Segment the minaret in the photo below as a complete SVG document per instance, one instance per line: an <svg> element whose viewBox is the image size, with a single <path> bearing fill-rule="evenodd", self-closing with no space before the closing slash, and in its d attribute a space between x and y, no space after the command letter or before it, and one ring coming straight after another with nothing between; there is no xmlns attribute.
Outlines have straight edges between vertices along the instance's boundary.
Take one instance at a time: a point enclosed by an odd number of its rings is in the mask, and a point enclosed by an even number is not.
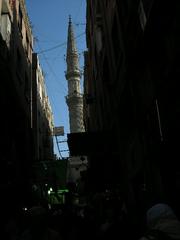
<svg viewBox="0 0 180 240"><path fill-rule="evenodd" d="M70 16L69 18L68 34L67 49L67 54L66 58L67 66L66 77L68 84L68 94L66 97L66 102L68 106L69 112L70 133L84 132L83 113L83 95L81 92L80 85L81 71L80 73L78 54L76 46L73 28L71 18ZM87 169L87 158L83 157L85 159L82 163L82 156L70 156L69 159L68 164L68 168L67 177L68 181L75 182L80 178L80 172Z"/></svg>
<svg viewBox="0 0 180 240"><path fill-rule="evenodd" d="M67 65L66 78L68 82L68 94L66 97L66 102L68 106L69 110L69 111L70 133L83 132L84 132L83 113L83 96L81 93L80 85L81 71L80 73L78 54L76 46L73 28L72 24L71 17L69 17L68 35L67 48L67 54L66 59Z"/></svg>

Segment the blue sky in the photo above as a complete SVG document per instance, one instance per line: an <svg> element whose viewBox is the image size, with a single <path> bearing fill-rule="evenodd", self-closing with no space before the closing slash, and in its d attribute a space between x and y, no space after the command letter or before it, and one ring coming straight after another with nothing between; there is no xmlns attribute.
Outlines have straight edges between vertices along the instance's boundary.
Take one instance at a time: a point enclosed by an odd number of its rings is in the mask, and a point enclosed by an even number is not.
<svg viewBox="0 0 180 240"><path fill-rule="evenodd" d="M27 11L33 28L33 33L35 41L34 46L34 51L38 53L41 65L44 72L47 91L51 104L54 116L54 120L55 126L64 126L65 136L57 138L60 141L67 139L66 133L69 133L69 118L68 109L65 101L65 97L67 94L67 81L65 77L64 71L66 71L66 60L65 62L68 21L69 15L71 15L75 33L77 46L80 57L80 67L83 71L83 53L86 49L85 34L86 12L86 0L26 0ZM59 146L61 150L65 150L69 148L66 143L60 143ZM59 156L56 144L54 142L54 151ZM62 157L68 157L68 152L62 152ZM83 77L81 80L81 87L83 84ZM51 48L55 49L49 50Z"/></svg>

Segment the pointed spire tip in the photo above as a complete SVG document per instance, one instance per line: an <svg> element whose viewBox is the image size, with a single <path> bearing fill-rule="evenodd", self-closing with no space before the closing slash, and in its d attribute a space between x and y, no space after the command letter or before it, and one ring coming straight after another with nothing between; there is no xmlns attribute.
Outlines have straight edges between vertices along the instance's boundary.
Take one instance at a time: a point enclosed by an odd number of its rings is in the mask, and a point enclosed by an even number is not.
<svg viewBox="0 0 180 240"><path fill-rule="evenodd" d="M72 23L71 15L69 15L69 23Z"/></svg>

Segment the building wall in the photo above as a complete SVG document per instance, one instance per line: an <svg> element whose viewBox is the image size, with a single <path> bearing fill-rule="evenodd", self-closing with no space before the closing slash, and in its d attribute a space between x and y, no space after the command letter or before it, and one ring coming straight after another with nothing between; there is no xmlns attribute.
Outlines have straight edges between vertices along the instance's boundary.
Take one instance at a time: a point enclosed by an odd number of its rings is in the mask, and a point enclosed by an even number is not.
<svg viewBox="0 0 180 240"><path fill-rule="evenodd" d="M35 161L44 161L53 160L53 129L54 125L53 120L53 115L50 103L47 95L46 88L44 80L44 75L38 59L37 53L33 53L33 86L32 92L33 100L32 98L33 105L32 103L33 109L33 130L35 141Z"/></svg>
<svg viewBox="0 0 180 240"><path fill-rule="evenodd" d="M12 196L14 207L32 204L32 191L31 187L33 179L33 165L35 161L44 161L53 160L53 138L52 134L54 125L53 122L53 116L51 106L46 91L43 73L37 58L37 54L33 54L33 37L29 19L27 14L24 0L0 0L0 77L1 81L0 96L0 106L2 115L1 122L2 129L1 134L3 141L0 147L1 156L0 187L5 197L1 199L2 201L2 206L12 204Z"/></svg>
<svg viewBox="0 0 180 240"><path fill-rule="evenodd" d="M13 14L10 3L8 2L10 1L6 1L4 0L0 2L0 10L1 16L0 14L1 27L0 29L3 40L5 40L8 47L9 47L10 42L11 30L11 22L13 18Z"/></svg>
<svg viewBox="0 0 180 240"><path fill-rule="evenodd" d="M97 131L101 131L105 133L112 133L112 141L114 145L106 151L102 150L101 155L93 155L89 157L91 162L92 180L96 184L99 180L103 183L110 182L115 182L112 184L120 184L124 196L131 210L136 209L132 206L141 206L142 211L154 202L166 199L171 202L172 200L170 187L162 176L169 172L170 176L168 181L173 182L176 186L176 180L172 177L174 167L170 170L163 165L160 159L165 158L165 145L170 153L172 149L171 143L175 147L175 133L179 128L174 118L169 116L176 116L178 119L178 104L179 100L168 79L173 71L177 72L175 63L177 55L173 46L177 46L178 37L177 36L177 23L179 19L177 12L179 5L177 1L170 9L161 1L117 1L113 0L109 1L98 1L87 0L87 25L86 29L87 43L88 50L85 54L85 84L84 82L85 96L84 102L85 108L85 124L86 130L90 132ZM174 91L176 102L176 111L171 100L167 96ZM173 119L174 133L170 129L171 137L167 133L172 125L172 121L167 119ZM173 76L173 86L179 87ZM168 88L172 90L169 93ZM165 16L169 16L166 20Z"/></svg>
<svg viewBox="0 0 180 240"><path fill-rule="evenodd" d="M1 123L3 127L2 134L3 143L0 148L2 153L1 156L2 167L1 182L1 186L4 186L5 192L5 196L7 190L7 205L9 200L12 198L11 194L15 195L14 202L19 204L28 199L28 187L30 163L32 159L32 140L31 117L31 75L32 49L33 43L31 30L29 24L27 15L23 1L16 1L16 6L13 1L0 1L1 11L0 25L1 27L0 32L1 52L0 56L1 82L0 104L3 115L1 119ZM22 12L21 19L19 12L20 10Z"/></svg>

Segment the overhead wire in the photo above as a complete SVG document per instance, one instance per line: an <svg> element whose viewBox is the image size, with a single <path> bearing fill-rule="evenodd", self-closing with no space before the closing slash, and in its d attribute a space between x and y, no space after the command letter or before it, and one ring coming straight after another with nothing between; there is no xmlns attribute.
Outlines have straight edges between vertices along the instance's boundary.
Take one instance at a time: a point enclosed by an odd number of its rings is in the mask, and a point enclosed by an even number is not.
<svg viewBox="0 0 180 240"><path fill-rule="evenodd" d="M51 47L46 49L41 49L40 44L39 46L39 41L37 41L37 43L39 47L40 51L36 53L39 55L42 55L51 73L52 73L56 80L58 79L58 77L54 71L46 55L44 54L46 53L54 50L60 48L64 47L67 43L67 41L64 42ZM63 158L61 153L62 151L60 149L57 139L57 138L56 136L56 141L58 152L61 160ZM76 15L76 16L75 20L77 18L79 11L80 10L82 6L83 0L81 0L80 9L79 7ZM85 32L81 33L75 37L75 39L79 38L84 35L85 35ZM64 86L59 80L58 83L60 83L63 87L64 88L60 90L66 91L65 92L66 95L67 91ZM52 101L55 108L56 108L56 106L53 99L53 95L52 97ZM60 53L54 57L57 59L59 57ZM63 150L66 151L68 150Z"/></svg>
<svg viewBox="0 0 180 240"><path fill-rule="evenodd" d="M51 101L54 111L52 112L56 111L57 112L60 110L57 109L52 93L50 97L50 103ZM48 92L52 92L50 91L49 90L49 85L46 84L46 85ZM40 42L37 42L39 50L40 48L41 50L41 47L39 43ZM46 56L42 56L45 58L43 59L46 59ZM49 61L47 59L47 62L46 63ZM61 156L60 155L60 157L61 157ZM45 60L45 61L46 61L46 60Z"/></svg>
<svg viewBox="0 0 180 240"><path fill-rule="evenodd" d="M41 51L44 59L46 63L46 64L48 67L50 71L54 77L57 82L57 83L61 85L63 89L60 89L64 91L63 92L66 96L67 91L66 87L59 81L58 80L57 81L58 77L54 71L50 63L49 62L48 58L46 57L45 52ZM40 50L41 48L39 44L39 42L37 42L37 43L39 47Z"/></svg>
<svg viewBox="0 0 180 240"><path fill-rule="evenodd" d="M54 110L54 111L52 112L57 111L56 105L54 101L53 95L50 96L50 101ZM58 145L57 145L58 153L60 159L62 159L62 156L59 148ZM49 87L46 83L46 87L49 93L50 92L52 91L49 91ZM56 144L57 144L57 140L56 139ZM49 94L48 93L48 95L49 95Z"/></svg>
<svg viewBox="0 0 180 240"><path fill-rule="evenodd" d="M42 54L46 52L51 51L64 46L68 43L66 42L68 41L64 42L60 44L54 46L50 48L42 50L36 53L38 54ZM84 31L83 33L82 33L78 35L77 35L75 39L76 39L86 34L85 33Z"/></svg>
<svg viewBox="0 0 180 240"><path fill-rule="evenodd" d="M61 160L63 158L59 147L57 136L55 136L57 147L60 158Z"/></svg>
<svg viewBox="0 0 180 240"><path fill-rule="evenodd" d="M82 7L83 0L81 0L80 5L80 7L78 7L74 20L76 23L77 18L79 15L79 13Z"/></svg>

